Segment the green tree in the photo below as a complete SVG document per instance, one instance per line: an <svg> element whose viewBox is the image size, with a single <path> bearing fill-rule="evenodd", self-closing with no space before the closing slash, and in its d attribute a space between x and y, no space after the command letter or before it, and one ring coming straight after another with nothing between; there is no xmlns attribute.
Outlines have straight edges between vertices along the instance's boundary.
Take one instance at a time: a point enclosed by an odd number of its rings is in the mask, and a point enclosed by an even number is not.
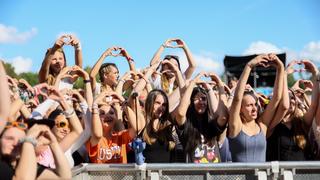
<svg viewBox="0 0 320 180"><path fill-rule="evenodd" d="M19 78L23 78L24 79L32 86L33 86L39 83L38 78L38 74L36 73L30 72L27 72L19 74Z"/></svg>
<svg viewBox="0 0 320 180"><path fill-rule="evenodd" d="M289 88L293 86L296 80L295 79L293 75L294 74L289 74L287 78L288 88L289 86Z"/></svg>
<svg viewBox="0 0 320 180"><path fill-rule="evenodd" d="M81 88L82 90L84 87L83 78L77 78L79 79L75 82L73 87L77 89ZM88 66L83 69L89 74L91 70L91 67Z"/></svg>
<svg viewBox="0 0 320 180"><path fill-rule="evenodd" d="M13 66L9 63L5 62L4 65L4 67L6 71L7 75L8 75L13 78L18 78L18 76L15 72L15 70Z"/></svg>

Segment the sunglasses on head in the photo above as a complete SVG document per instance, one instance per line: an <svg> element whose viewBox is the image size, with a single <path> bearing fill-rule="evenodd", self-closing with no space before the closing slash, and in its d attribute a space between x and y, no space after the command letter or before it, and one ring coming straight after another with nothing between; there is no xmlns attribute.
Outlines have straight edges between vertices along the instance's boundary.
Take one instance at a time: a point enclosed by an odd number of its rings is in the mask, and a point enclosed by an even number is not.
<svg viewBox="0 0 320 180"><path fill-rule="evenodd" d="M16 127L20 129L25 130L29 127L28 126L26 123L22 122L18 122L14 121L16 122L7 122L6 124L6 128Z"/></svg>
<svg viewBox="0 0 320 180"><path fill-rule="evenodd" d="M59 121L61 122L56 123L56 127L60 128L64 128L68 126L69 125L68 122L63 121Z"/></svg>

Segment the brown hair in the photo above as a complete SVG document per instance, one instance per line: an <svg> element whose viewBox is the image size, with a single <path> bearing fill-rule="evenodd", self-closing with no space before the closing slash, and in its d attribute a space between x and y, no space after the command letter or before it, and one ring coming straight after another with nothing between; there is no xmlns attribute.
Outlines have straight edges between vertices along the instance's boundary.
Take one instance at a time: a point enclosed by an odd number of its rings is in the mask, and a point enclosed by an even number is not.
<svg viewBox="0 0 320 180"><path fill-rule="evenodd" d="M290 89L291 93L292 92L290 95L294 98L295 102L295 108L293 113L291 114L292 118L292 128L294 135L293 137L294 141L297 145L299 147L304 150L307 144L307 134L306 127L303 121L303 115L302 111L299 107L299 104L297 103L304 103L302 102L298 102L295 92Z"/></svg>
<svg viewBox="0 0 320 180"><path fill-rule="evenodd" d="M169 103L167 95L162 90L154 89L149 93L145 103L146 123L145 129L143 131L142 136L144 140L147 144L151 145L157 141L155 140L158 140L164 142L168 145L169 149L173 149L174 145L173 143L172 132L172 128L173 128L169 112ZM158 95L162 95L167 106L166 106L164 114L159 118L159 128L156 132L154 128L153 129L153 124L155 119L153 119L153 108L155 100L157 96Z"/></svg>

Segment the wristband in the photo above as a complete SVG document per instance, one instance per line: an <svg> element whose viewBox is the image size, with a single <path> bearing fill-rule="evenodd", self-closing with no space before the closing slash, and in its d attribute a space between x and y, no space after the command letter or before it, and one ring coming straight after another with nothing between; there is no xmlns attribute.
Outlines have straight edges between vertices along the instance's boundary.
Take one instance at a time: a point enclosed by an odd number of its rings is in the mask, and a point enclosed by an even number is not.
<svg viewBox="0 0 320 180"><path fill-rule="evenodd" d="M99 109L98 106L98 104L94 103L92 105L92 109Z"/></svg>
<svg viewBox="0 0 320 180"><path fill-rule="evenodd" d="M91 80L88 80L84 79L83 82L86 83L91 83Z"/></svg>
<svg viewBox="0 0 320 180"><path fill-rule="evenodd" d="M26 142L31 143L35 148L37 145L37 140L33 137L25 137L19 140L20 143L25 143Z"/></svg>
<svg viewBox="0 0 320 180"><path fill-rule="evenodd" d="M77 48L75 49L79 51L82 49L81 46L80 42L73 47Z"/></svg>
<svg viewBox="0 0 320 180"><path fill-rule="evenodd" d="M66 111L65 110L64 115L67 117L65 118L69 118L76 113L75 112L73 109L70 109Z"/></svg>

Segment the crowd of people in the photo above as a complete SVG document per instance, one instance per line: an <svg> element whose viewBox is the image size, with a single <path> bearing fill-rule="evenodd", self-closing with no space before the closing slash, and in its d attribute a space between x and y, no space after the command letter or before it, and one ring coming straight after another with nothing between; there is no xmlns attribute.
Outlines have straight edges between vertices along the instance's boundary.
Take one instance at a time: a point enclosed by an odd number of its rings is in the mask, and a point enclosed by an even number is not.
<svg viewBox="0 0 320 180"><path fill-rule="evenodd" d="M2 177L10 179L27 177L31 179L71 178L71 167L83 163L135 163L137 158L131 143L136 139L141 139L146 145L142 152L145 163L207 163L240 162L293 161L319 160L320 126L319 84L320 78L318 68L309 60L291 60L287 67L280 61L276 54L266 54L258 55L247 63L239 79L232 78L229 84L224 82L213 72L204 72L194 75L197 66L192 54L186 43L181 39L167 39L158 49L150 62L150 66L140 70L135 69L135 62L126 49L116 46L108 48L97 61L89 73L82 69L83 62L81 44L76 35L63 35L57 39L52 47L47 50L39 73L39 84L32 87L25 79L15 79L6 75L3 63L0 63L0 130L1 134L0 149L0 173ZM247 83L251 70L257 66L268 68L273 67L277 70L272 94L268 96L257 92ZM188 68L182 72L178 55L162 55L166 48L183 49L188 61ZM288 87L287 78L290 73L307 71L312 75L310 80L298 79L292 87ZM74 47L75 55L75 65L68 67L63 47L68 45ZM117 65L111 61L116 57L123 57L128 63L129 70L121 77ZM82 88L74 88L73 83L79 79L84 82ZM109 62L103 63L107 57Z"/></svg>

